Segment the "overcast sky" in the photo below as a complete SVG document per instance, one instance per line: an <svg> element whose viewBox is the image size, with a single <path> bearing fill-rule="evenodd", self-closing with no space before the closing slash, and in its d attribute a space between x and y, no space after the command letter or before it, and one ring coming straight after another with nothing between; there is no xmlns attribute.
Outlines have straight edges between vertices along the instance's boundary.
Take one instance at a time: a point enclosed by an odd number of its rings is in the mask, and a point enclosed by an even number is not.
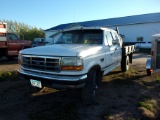
<svg viewBox="0 0 160 120"><path fill-rule="evenodd" d="M0 19L17 21L18 22L23 22L31 26L35 26L39 28L46 29L62 24L76 22L104 19L110 18L121 17L127 16L144 14L151 13L155 13L160 12L160 0L0 0L0 6L1 10Z"/></svg>

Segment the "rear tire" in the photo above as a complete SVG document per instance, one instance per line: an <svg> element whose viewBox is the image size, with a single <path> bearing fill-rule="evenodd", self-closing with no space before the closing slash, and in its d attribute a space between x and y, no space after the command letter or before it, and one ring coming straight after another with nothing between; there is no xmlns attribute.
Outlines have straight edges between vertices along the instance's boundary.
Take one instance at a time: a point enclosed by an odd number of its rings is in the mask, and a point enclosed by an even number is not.
<svg viewBox="0 0 160 120"><path fill-rule="evenodd" d="M129 69L129 57L127 56L122 58L121 67L121 71L124 72L128 71Z"/></svg>
<svg viewBox="0 0 160 120"><path fill-rule="evenodd" d="M87 105L91 105L95 103L96 97L96 91L97 87L96 89L97 85L96 83L97 73L95 69L92 69L88 72L87 77L88 75L86 86L83 88L82 89L81 93L82 91L82 102Z"/></svg>
<svg viewBox="0 0 160 120"><path fill-rule="evenodd" d="M151 74L151 73L150 69L145 70L147 71L147 75L150 76Z"/></svg>

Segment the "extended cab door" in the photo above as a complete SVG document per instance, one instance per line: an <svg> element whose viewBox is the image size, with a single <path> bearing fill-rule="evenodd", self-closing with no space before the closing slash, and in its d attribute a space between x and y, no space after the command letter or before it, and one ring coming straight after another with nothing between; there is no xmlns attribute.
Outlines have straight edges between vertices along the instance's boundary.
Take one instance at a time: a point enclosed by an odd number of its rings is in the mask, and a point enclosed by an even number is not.
<svg viewBox="0 0 160 120"><path fill-rule="evenodd" d="M105 41L106 51L106 55L105 59L107 67L109 68L115 65L117 61L116 44L115 46L113 43L113 37L110 31L106 31L105 34L105 39L104 43Z"/></svg>
<svg viewBox="0 0 160 120"><path fill-rule="evenodd" d="M16 35L12 33L8 33L7 36L7 40L8 40L7 44L8 48L8 55L15 56L17 56L19 51L20 50L22 45L21 44L21 43L19 39Z"/></svg>
<svg viewBox="0 0 160 120"><path fill-rule="evenodd" d="M111 32L113 39L112 43L115 48L115 51L114 51L116 55L116 59L118 59L115 61L120 62L121 62L122 50L121 48L122 46L121 42L122 44L122 38L121 40L120 36L118 36L117 32L113 31Z"/></svg>

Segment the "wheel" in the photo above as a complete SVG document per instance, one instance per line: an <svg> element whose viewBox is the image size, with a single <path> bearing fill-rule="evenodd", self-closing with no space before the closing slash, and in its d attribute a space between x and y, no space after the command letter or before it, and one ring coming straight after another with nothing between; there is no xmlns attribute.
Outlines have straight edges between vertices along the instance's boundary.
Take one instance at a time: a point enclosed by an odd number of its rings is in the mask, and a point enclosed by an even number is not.
<svg viewBox="0 0 160 120"><path fill-rule="evenodd" d="M147 75L150 76L151 74L151 73L150 69L145 70L147 71Z"/></svg>
<svg viewBox="0 0 160 120"><path fill-rule="evenodd" d="M5 57L9 60L14 60L15 58L15 56L7 56Z"/></svg>
<svg viewBox="0 0 160 120"><path fill-rule="evenodd" d="M121 67L121 71L124 72L128 71L129 69L129 57L127 56L122 58Z"/></svg>
<svg viewBox="0 0 160 120"><path fill-rule="evenodd" d="M91 69L88 73L87 76L88 76L86 85L83 89L82 87L82 102L87 105L90 105L95 103L96 95L97 84L96 83L97 73L95 69Z"/></svg>

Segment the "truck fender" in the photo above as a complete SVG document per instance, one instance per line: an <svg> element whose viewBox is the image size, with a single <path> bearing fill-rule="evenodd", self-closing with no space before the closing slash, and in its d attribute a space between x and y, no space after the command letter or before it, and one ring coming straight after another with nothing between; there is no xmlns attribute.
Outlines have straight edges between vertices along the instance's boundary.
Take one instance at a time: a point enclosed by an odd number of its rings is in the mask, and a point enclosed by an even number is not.
<svg viewBox="0 0 160 120"><path fill-rule="evenodd" d="M96 79L96 83L98 86L101 85L102 81L103 71L101 71L101 66L97 64L93 65L88 69L88 72L93 69L96 70L97 74Z"/></svg>
<svg viewBox="0 0 160 120"><path fill-rule="evenodd" d="M147 58L146 65L146 69L151 69L151 58Z"/></svg>

